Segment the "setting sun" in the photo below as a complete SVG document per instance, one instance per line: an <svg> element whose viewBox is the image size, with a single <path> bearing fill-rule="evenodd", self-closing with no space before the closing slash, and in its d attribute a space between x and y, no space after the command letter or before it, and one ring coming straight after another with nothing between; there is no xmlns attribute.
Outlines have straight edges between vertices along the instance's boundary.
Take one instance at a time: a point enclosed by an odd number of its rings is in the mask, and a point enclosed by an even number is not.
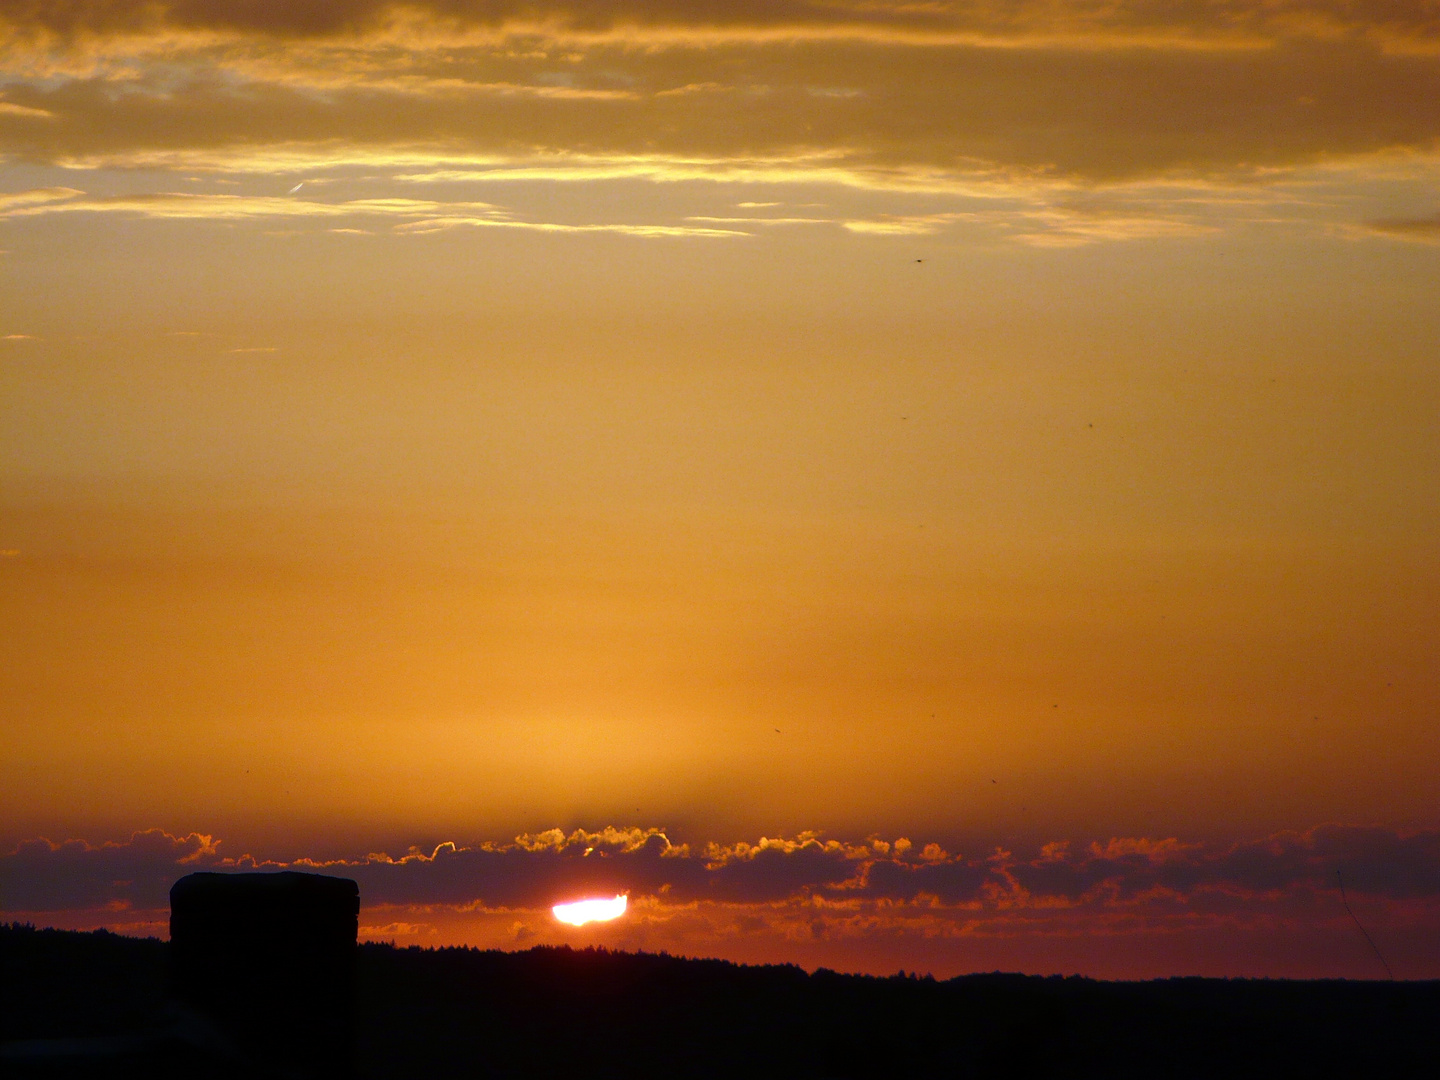
<svg viewBox="0 0 1440 1080"><path fill-rule="evenodd" d="M594 921L607 921L617 918L625 912L627 905L627 896L622 894L610 899L588 899L570 903L558 904L553 907L553 912L557 920L577 926Z"/></svg>

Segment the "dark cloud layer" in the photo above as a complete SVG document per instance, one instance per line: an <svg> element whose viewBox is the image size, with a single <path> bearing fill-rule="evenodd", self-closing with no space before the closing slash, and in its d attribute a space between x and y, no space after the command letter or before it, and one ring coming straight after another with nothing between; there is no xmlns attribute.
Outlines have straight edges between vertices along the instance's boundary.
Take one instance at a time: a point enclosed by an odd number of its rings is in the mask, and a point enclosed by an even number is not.
<svg viewBox="0 0 1440 1080"><path fill-rule="evenodd" d="M178 838L154 829L113 843L27 841L0 858L3 910L29 913L123 908L163 909L173 880L192 870L309 869L354 877L367 906L466 906L537 910L569 896L623 891L669 903L715 902L762 905L811 900L1048 908L1195 901L1200 894L1216 894L1237 901L1335 890L1338 870L1352 892L1397 902L1440 900L1440 831L1402 833L1388 828L1329 825L1221 846L1148 839L1118 839L1085 845L1058 842L1024 856L1002 850L970 856L901 841L848 844L813 836L693 849L673 844L657 829L533 834L507 844L453 845L394 858L380 853L344 861L277 863L248 855L229 858L213 838L199 833Z"/></svg>
<svg viewBox="0 0 1440 1080"><path fill-rule="evenodd" d="M992 171L1095 180L1278 167L1397 149L1432 151L1440 136L1440 9L1429 3L887 5L786 3L552 4L435 3L404 8L430 29L379 32L394 10L379 2L316 3L8 3L2 9L12 29L0 59L9 76L0 113L0 152L29 161L141 163L136 155L229 149L239 165L271 146L309 154L305 165L402 149L440 160L532 154L793 159L801 170L830 165L974 175ZM907 31L900 36L827 34L856 25ZM495 27L494 40L467 38L466 26ZM808 27L817 33L775 37L778 27ZM566 40L554 28L602 35ZM713 41L693 34L730 28ZM658 41L658 27L680 35Z"/></svg>
<svg viewBox="0 0 1440 1080"><path fill-rule="evenodd" d="M425 147L436 157L541 153L741 158L832 154L831 164L975 172L998 167L1098 178L1278 165L1401 147L1427 148L1440 132L1440 66L1427 60L1312 50L1260 56L1044 55L975 50L901 58L888 49L810 46L799 55L729 58L715 53L625 62L631 82L621 93L602 80L570 96L527 93L538 72L504 72L502 82L479 72L473 85L433 94L356 83L319 94L306 88L257 81L240 92L219 82L195 81L180 94L134 83L118 90L106 80L88 79L10 91L9 102L31 113L0 113L0 138L8 154L48 162L136 152L310 145L317 164L350 148Z"/></svg>
<svg viewBox="0 0 1440 1080"><path fill-rule="evenodd" d="M495 27L510 24L551 24L578 31L600 32L626 26L725 27L815 29L846 27L900 29L924 33L1146 32L1184 30L1205 34L1277 33L1329 35L1380 30L1399 36L1431 40L1440 30L1440 10L1430 0L1287 0L1264 3L1247 0L1073 0L1058 4L1041 0L996 3L992 0L938 4L809 0L404 0L289 0L284 4L259 0L8 0L0 10L10 24L68 34L129 32L166 27L305 36L351 33L381 25L397 16L419 15L459 26Z"/></svg>
<svg viewBox="0 0 1440 1080"><path fill-rule="evenodd" d="M1384 235L1423 242L1440 243L1440 213L1424 217L1383 219L1367 223L1367 228L1371 231Z"/></svg>

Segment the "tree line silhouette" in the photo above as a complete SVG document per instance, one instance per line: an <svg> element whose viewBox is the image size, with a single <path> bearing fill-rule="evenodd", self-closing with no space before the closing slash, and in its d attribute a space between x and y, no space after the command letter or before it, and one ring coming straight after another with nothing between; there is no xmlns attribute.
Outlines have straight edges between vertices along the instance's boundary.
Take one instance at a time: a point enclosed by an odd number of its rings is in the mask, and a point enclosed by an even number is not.
<svg viewBox="0 0 1440 1080"><path fill-rule="evenodd" d="M811 1078L1035 1075L1168 1077L1342 1075L1428 1076L1440 1058L1440 983L1185 979L1105 983L1087 978L981 974L940 981L907 975L876 977L592 949L542 947L515 953L459 948L424 949L362 943L354 952L354 1054L342 1063L357 1079L429 1077L766 1077ZM221 1058L174 1020L170 946L162 941L8 925L0 927L0 1071L13 1076L308 1076L311 1065L281 1044L242 1061ZM44 1057L34 1048L66 1042L95 1047L96 1054Z"/></svg>

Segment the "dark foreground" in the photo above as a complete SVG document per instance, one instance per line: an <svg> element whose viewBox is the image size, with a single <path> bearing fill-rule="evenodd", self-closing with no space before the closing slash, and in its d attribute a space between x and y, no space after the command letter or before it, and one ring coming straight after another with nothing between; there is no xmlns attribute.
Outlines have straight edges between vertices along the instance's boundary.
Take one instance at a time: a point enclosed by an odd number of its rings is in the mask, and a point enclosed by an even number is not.
<svg viewBox="0 0 1440 1080"><path fill-rule="evenodd" d="M937 981L907 977L875 978L649 955L541 948L521 953L359 947L356 1072L359 1078L536 1077L588 1078L989 1076L1440 1076L1440 983L1179 979L1132 983L992 974ZM0 926L0 1044L0 1073L17 1076L94 1075L219 1075L192 1041L152 1059L135 1048L176 1027L173 1009L167 1012L168 946L156 940ZM73 1053L47 1061L33 1052L39 1039L96 1051L88 1065ZM284 1075L283 1063L260 1063L244 1075Z"/></svg>

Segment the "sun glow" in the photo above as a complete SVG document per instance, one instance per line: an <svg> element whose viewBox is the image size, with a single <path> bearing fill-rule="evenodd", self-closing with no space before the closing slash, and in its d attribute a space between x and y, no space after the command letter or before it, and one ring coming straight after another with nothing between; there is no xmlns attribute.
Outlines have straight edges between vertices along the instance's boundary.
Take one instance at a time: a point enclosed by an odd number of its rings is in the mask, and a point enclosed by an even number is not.
<svg viewBox="0 0 1440 1080"><path fill-rule="evenodd" d="M553 907L553 913L557 920L577 926L593 921L606 921L616 918L625 912L628 899L626 895L620 894L611 899L590 899L569 903L558 904Z"/></svg>

